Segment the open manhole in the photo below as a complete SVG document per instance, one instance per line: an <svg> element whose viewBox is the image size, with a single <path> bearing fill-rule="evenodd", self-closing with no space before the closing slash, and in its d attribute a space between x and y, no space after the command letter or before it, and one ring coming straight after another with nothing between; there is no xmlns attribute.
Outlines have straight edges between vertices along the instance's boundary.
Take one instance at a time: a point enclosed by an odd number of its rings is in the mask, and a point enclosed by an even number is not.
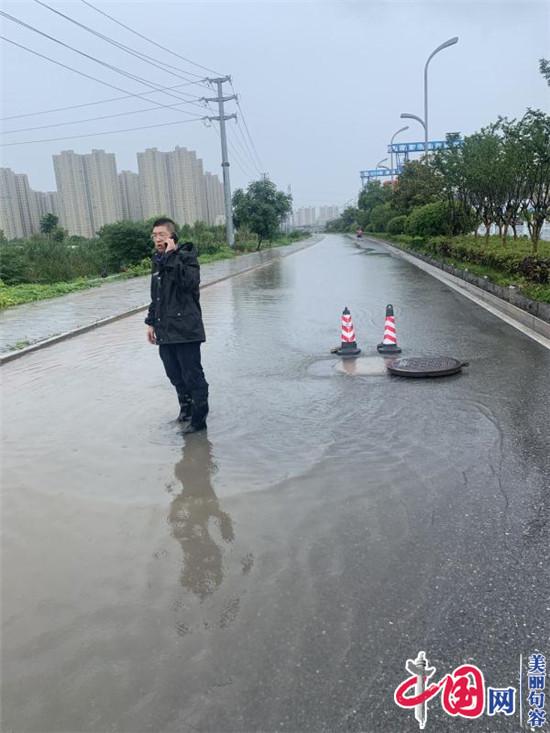
<svg viewBox="0 0 550 733"><path fill-rule="evenodd" d="M366 356L350 359L339 359L334 368L335 372L352 376L385 376L387 372L386 369L386 360L378 356Z"/></svg>
<svg viewBox="0 0 550 733"><path fill-rule="evenodd" d="M444 376L455 374L461 371L462 367L469 364L453 357L441 356L434 357L414 357L394 359L387 361L387 368L392 374L407 377L414 377L418 378Z"/></svg>
<svg viewBox="0 0 550 733"><path fill-rule="evenodd" d="M391 359L374 356L368 356L344 359L340 357L330 358L311 363L307 368L307 372L309 376L318 377L330 377L336 374L342 374L350 376L371 376L382 377L387 375L386 363Z"/></svg>

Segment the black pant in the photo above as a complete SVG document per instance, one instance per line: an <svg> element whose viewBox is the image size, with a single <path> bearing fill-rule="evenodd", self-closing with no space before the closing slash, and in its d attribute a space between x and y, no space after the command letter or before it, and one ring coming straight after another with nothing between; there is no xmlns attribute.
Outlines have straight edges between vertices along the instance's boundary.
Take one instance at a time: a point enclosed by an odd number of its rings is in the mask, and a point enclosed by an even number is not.
<svg viewBox="0 0 550 733"><path fill-rule="evenodd" d="M208 384L205 378L201 363L200 342L165 344L159 346L159 354L163 362L167 376L176 389L180 404L184 404L187 394L191 397L192 402L191 423L195 426L202 426L208 413Z"/></svg>

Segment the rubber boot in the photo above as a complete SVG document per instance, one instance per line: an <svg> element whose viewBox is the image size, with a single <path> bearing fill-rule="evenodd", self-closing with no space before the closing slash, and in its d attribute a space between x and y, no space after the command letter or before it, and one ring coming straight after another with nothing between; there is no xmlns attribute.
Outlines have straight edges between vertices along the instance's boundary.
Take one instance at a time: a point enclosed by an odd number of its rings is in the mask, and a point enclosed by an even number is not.
<svg viewBox="0 0 550 733"><path fill-rule="evenodd" d="M206 395L202 394L195 396L192 401L192 407L190 423L183 429L183 433L187 434L196 432L207 429L206 418L209 412L208 397L208 392Z"/></svg>
<svg viewBox="0 0 550 733"><path fill-rule="evenodd" d="M190 394L185 394L182 396L178 396L180 407L180 412L177 419L178 422L188 422L191 420L192 410L192 400Z"/></svg>

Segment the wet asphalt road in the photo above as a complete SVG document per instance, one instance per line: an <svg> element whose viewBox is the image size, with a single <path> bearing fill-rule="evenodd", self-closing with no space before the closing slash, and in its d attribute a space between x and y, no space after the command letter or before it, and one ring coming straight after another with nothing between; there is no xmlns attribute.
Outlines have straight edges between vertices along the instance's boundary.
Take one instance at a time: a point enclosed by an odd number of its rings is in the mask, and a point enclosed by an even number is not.
<svg viewBox="0 0 550 733"><path fill-rule="evenodd" d="M126 280L104 281L100 287L79 291L60 297L23 304L15 307L0 310L0 355L14 351L18 342L27 342L31 344L94 324L102 320L127 313L147 304L149 297L149 277L139 277ZM240 255L232 259L219 260L203 265L201 269L201 283L202 287L279 258L287 256L311 245L320 235L313 235L309 238L292 244Z"/></svg>
<svg viewBox="0 0 550 733"><path fill-rule="evenodd" d="M412 713L394 705L393 691L408 675L404 661L424 649L438 679L467 660L482 668L487 684L501 688L517 684L519 654L550 650L549 536L550 506L549 396L550 352L408 263L385 254L381 245L362 253L348 239L333 234L309 249L206 289L201 296L208 338L203 361L212 392L208 433L183 438L174 420L177 405L154 348L146 345L142 315L133 316L3 366L2 617L2 730L8 733L330 731L403 732L419 730ZM403 355L447 354L470 362L462 374L441 380L408 380L385 375L376 356L387 302L393 302ZM338 373L328 350L339 342L339 313L349 305L370 377ZM465 720L446 717L437 698L430 703L426 731L519 731L519 716Z"/></svg>

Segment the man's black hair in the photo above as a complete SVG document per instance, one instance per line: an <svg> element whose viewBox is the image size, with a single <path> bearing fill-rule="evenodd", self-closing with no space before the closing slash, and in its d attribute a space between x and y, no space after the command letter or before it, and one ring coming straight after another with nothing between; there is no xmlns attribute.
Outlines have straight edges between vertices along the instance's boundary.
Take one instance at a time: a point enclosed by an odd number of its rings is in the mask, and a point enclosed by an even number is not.
<svg viewBox="0 0 550 733"><path fill-rule="evenodd" d="M160 226L167 226L173 233L177 232L177 226L175 222L171 219L167 217L161 217L153 222L153 228Z"/></svg>

